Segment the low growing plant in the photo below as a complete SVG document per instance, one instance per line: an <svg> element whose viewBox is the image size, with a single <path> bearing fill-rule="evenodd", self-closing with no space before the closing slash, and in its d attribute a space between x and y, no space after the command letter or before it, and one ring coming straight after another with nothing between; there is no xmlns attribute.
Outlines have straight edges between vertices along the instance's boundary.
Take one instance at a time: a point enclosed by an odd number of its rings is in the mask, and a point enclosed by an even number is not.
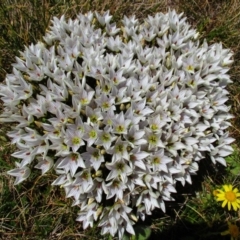
<svg viewBox="0 0 240 240"><path fill-rule="evenodd" d="M107 11L103 14L89 12L85 15L80 14L74 19L65 20L64 16L54 19L42 42L26 47L13 66L13 73L6 76L5 84L1 84L0 93L4 108L0 121L16 123L8 134L18 149L12 156L20 159L15 168L7 173L16 177L15 184L19 184L28 178L33 168L41 169L42 175L53 168L58 176L52 184L64 187L67 197L74 197L73 206L78 206L80 210L77 220L82 222L84 229L97 222L102 234L110 233L114 237L117 233L121 240L125 231L134 236L133 225L140 219L144 221L146 215L150 215L155 208L160 208L165 212L165 201L172 201L171 193L176 192L175 185L177 181L191 183L191 175L198 172L198 161L208 157L214 163L226 164L224 158L234 151L230 145L234 141L228 134L227 130L231 116L225 102L229 99L226 87L231 81L227 73L232 62L232 53L220 44L208 45L205 40L201 45L197 39L198 33L186 22L186 18L174 11L170 11L166 14L158 13L154 16L150 16L141 23L134 17L124 17L121 28L111 21L112 17Z"/></svg>

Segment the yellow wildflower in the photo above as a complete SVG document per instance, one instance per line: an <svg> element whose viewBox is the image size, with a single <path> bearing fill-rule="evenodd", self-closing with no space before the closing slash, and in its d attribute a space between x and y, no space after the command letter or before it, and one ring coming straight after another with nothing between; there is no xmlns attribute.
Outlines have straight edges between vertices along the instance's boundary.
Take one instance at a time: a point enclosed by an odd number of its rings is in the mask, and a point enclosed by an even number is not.
<svg viewBox="0 0 240 240"><path fill-rule="evenodd" d="M237 240L240 234L238 226L235 224L231 224L233 223L228 222L228 230L225 231L220 234L222 235L226 235L230 234L231 238L231 240Z"/></svg>
<svg viewBox="0 0 240 240"><path fill-rule="evenodd" d="M219 189L218 189L214 191L215 198L216 196L216 201L223 201L222 206L223 207L228 206L228 210L230 211L232 206L235 211L238 211L236 210L240 209L240 193L239 193L237 188L234 188L234 190L232 185L223 185L223 190Z"/></svg>

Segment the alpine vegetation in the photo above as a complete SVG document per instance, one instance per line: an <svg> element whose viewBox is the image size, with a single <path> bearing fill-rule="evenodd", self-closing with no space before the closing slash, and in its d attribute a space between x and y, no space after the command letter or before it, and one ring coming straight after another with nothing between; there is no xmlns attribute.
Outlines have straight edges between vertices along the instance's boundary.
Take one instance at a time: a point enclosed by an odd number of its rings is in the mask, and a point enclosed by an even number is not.
<svg viewBox="0 0 240 240"><path fill-rule="evenodd" d="M82 222L84 230L95 223L101 228L101 234L109 233L114 237L117 233L121 240L125 231L135 235L133 226L139 219L144 220L156 207L165 211L165 202L173 200L171 193L176 192L175 185L177 181L191 183L191 175L196 174L198 170L198 162L202 159L225 165L224 157L232 153L233 149L230 145L233 141L227 130L231 116L227 105L228 95L226 87L231 81L227 73L232 62L232 54L229 49L224 49L221 43L210 45L205 41L200 44L197 33L182 16L173 10L165 14L161 13L148 17L141 24L134 16L122 18L122 28L111 21L112 17L107 11L103 15L96 13L79 14L76 19L54 18L51 26L44 37L44 41L26 47L13 65L13 73L6 76L5 83L1 85L0 93L4 108L0 121L15 123L8 135L19 150L11 155L19 160L14 168L7 173L16 177L15 185L28 178L32 169L37 168L44 174L51 169L56 173L57 177L52 184L65 188L66 196L74 199L73 206L78 206L80 210L77 220Z"/></svg>

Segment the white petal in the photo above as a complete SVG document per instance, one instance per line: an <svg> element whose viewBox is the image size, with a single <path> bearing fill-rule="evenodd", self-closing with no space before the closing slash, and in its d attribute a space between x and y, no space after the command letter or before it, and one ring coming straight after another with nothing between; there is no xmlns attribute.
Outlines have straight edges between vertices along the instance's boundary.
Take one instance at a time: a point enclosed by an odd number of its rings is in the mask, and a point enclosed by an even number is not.
<svg viewBox="0 0 240 240"><path fill-rule="evenodd" d="M130 222L131 221L127 222L126 231L131 234L134 235L135 235L135 232Z"/></svg>
<svg viewBox="0 0 240 240"><path fill-rule="evenodd" d="M215 160L225 166L227 166L226 163L225 159L221 157L216 157Z"/></svg>

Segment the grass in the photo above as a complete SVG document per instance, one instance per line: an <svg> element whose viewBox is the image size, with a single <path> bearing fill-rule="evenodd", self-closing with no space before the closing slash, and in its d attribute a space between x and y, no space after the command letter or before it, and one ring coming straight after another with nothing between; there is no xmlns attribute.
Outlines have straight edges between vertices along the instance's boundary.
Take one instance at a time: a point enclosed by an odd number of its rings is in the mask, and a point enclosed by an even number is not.
<svg viewBox="0 0 240 240"><path fill-rule="evenodd" d="M182 193L175 196L177 202L169 203L167 214L155 210L151 217L147 218L145 223L151 227L152 231L151 239L175 239L179 240L202 239L230 239L229 236L223 237L219 233L227 229L227 221L233 221L239 225L239 213L228 212L215 201L212 191L225 183L231 183L236 186L240 186L240 123L239 119L240 113L240 27L240 0L164 0L160 1L154 0L144 0L140 1L122 0L115 1L107 0L72 0L68 1L62 0L0 0L0 81L4 81L5 75L11 72L11 65L20 50L31 43L35 43L40 40L48 27L52 17L64 14L68 17L72 17L79 12L86 12L90 10L104 11L109 9L114 16L114 21L119 22L124 15L130 15L134 14L140 19L160 11L166 12L170 8L174 8L179 12L184 12L190 22L200 33L201 41L205 38L211 43L221 41L226 48L230 48L234 53L234 63L230 72L233 83L229 86L231 110L235 117L232 121L231 134L235 139L234 154L226 159L228 165L226 169L207 165L203 160L200 167L201 177L197 176L193 181L193 185L182 188L179 184L178 192ZM71 199L65 199L63 190L51 186L50 183L55 176L52 171L42 178L35 173L32 174L30 179L18 186L13 186L13 179L5 173L13 167L14 159L10 156L14 149L5 134L11 126L1 124L0 129L0 239L12 240L23 239L32 239L36 240L45 239L67 240L82 239L108 239L108 236L99 238L99 229L95 227L84 232L81 228L81 224L75 221L77 209L71 207Z"/></svg>

